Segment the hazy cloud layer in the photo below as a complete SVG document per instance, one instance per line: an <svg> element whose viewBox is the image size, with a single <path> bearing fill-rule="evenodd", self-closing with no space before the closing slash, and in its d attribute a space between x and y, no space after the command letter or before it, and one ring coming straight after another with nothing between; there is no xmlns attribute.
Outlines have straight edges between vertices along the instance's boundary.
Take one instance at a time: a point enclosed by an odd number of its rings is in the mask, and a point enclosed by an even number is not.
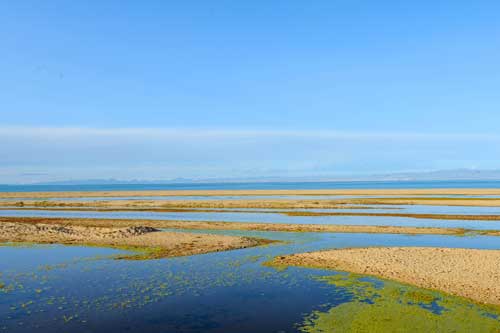
<svg viewBox="0 0 500 333"><path fill-rule="evenodd" d="M339 175L451 168L498 168L495 156L500 154L500 135L489 134L421 133L375 132L297 131L190 129L133 128L114 129L86 128L45 128L9 127L0 129L0 182L5 183L87 178L162 179L181 177L203 178L208 177L305 176Z"/></svg>

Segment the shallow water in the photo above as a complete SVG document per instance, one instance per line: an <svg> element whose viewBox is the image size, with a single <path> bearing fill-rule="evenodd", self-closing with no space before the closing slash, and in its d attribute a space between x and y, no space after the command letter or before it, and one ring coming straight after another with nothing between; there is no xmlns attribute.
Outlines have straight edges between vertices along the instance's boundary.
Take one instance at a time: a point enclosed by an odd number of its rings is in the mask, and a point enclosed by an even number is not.
<svg viewBox="0 0 500 333"><path fill-rule="evenodd" d="M294 332L305 317L315 311L325 311L333 306L349 302L354 298L346 289L326 284L316 277L336 274L331 271L296 268L279 271L273 268L262 266L263 262L277 255L331 248L366 246L437 246L482 248L486 249L499 248L498 237L463 237L428 235L424 236L393 235L222 231L195 231L222 234L253 236L282 240L288 242L269 246L180 258L145 261L133 261L113 260L100 257L117 252L113 250L81 247L45 246L28 248L18 247L0 247L0 279L5 286L13 286L8 292L4 286L0 301L0 329L10 332L52 332L56 331L87 332L120 332L124 331L143 332Z"/></svg>
<svg viewBox="0 0 500 333"><path fill-rule="evenodd" d="M160 184L89 184L79 185L75 184L19 185L0 185L0 192L39 192L62 191L98 191L129 190L238 190L242 189L246 190L259 189L287 189L291 190L296 189L409 189L414 188L418 189L437 188L500 188L500 181L496 180L431 180L429 181L326 181L304 182L242 182L238 183L234 182L218 183L182 183Z"/></svg>
<svg viewBox="0 0 500 333"><path fill-rule="evenodd" d="M179 201L183 200L190 201L226 200L255 200L259 199L272 200L331 200L354 199L377 198L402 198L406 197L429 198L440 198L444 197L459 198L488 198L493 199L500 198L500 195L487 195L449 194L445 195L228 195L204 195L195 196L191 195L187 196L119 196L115 197L111 196L79 197L57 197L39 198L27 197L5 198L0 198L0 201L19 201L26 200L45 201L43 200L52 201L86 202L99 201L141 200L152 200Z"/></svg>
<svg viewBox="0 0 500 333"><path fill-rule="evenodd" d="M114 212L79 211L19 210L11 209L13 210L0 210L0 216L9 217L37 217L99 218L104 219L137 219L203 221L217 221L259 223L300 224L323 224L346 225L369 225L392 226L431 227L462 228L476 230L500 230L500 221L449 220L439 219L420 219L405 217L363 216L290 216L279 213L260 213L224 212Z"/></svg>
<svg viewBox="0 0 500 333"><path fill-rule="evenodd" d="M280 200L282 199L297 200L332 199L339 199L354 198L357 196L319 195L310 195L312 196L304 195L245 195L241 196L235 195L228 196L218 195L213 196L131 196L109 197L65 197L43 198L32 198L28 197L12 199L13 198L0 198L4 201L21 200L34 200L41 201L45 200L56 201L69 201L80 202L103 201L135 200L155 200L176 201L185 200L189 201L194 200L194 201L217 200L243 200L264 199L271 200L275 199Z"/></svg>

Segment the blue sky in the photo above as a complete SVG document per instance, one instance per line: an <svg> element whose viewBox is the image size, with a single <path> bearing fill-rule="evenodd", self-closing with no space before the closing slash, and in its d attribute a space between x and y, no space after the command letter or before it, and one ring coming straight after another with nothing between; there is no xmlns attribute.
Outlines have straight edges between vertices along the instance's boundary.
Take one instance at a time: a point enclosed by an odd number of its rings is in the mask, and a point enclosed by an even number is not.
<svg viewBox="0 0 500 333"><path fill-rule="evenodd" d="M313 1L150 1L0 1L0 182L23 182L85 178L162 179L185 177L319 176L462 168L499 169L500 137L500 1Z"/></svg>

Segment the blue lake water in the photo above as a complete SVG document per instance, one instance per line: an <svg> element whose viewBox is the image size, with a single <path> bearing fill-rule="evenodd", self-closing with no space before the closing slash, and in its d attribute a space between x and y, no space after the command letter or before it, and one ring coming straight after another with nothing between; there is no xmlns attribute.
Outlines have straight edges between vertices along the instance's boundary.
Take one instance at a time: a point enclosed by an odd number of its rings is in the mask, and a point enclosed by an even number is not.
<svg viewBox="0 0 500 333"><path fill-rule="evenodd" d="M330 307L352 300L352 296L345 289L320 282L314 277L336 274L332 271L296 268L279 271L261 264L278 255L332 248L367 246L438 246L487 249L498 249L500 245L496 237L463 237L428 235L422 236L371 234L346 234L221 231L202 231L223 234L253 236L280 240L288 242L269 246L178 258L147 261L128 261L100 258L117 252L113 250L81 247L47 246L29 248L15 247L0 247L0 280L7 286L12 286L12 290L0 292L0 329L9 332L124 332L295 332L305 316L315 310L326 310Z"/></svg>
<svg viewBox="0 0 500 333"><path fill-rule="evenodd" d="M404 189L419 188L500 188L500 180L450 180L446 181L436 180L434 181L343 181L321 182L258 182L224 183L187 183L165 184L98 184L76 185L0 185L0 192L38 192L61 191L102 191L125 190L227 190L275 189L393 189L400 188Z"/></svg>
<svg viewBox="0 0 500 333"><path fill-rule="evenodd" d="M500 195L462 195L457 194L455 195L395 195L232 195L228 196L218 195L202 196L204 195L196 196L191 195L187 196L131 196L120 196L116 197L110 196L106 197L102 196L88 197L58 197L36 198L26 197L4 198L0 198L0 201L10 201L31 200L42 201L46 200L53 201L70 201L81 202L104 201L133 200L162 200L166 201L193 200L197 201L222 200L254 200L258 199L275 200L331 200L354 199L372 198L417 197L444 197L467 198L484 198L499 199Z"/></svg>

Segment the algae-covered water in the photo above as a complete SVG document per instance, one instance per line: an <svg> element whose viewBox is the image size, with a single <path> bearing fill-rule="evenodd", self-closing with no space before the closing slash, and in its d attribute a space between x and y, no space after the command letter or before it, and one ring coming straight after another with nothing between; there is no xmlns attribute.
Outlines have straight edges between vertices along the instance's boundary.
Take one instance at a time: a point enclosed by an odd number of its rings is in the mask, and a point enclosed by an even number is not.
<svg viewBox="0 0 500 333"><path fill-rule="evenodd" d="M122 252L110 249L68 246L0 246L0 329L9 332L52 332L56 331L87 332L296 332L364 331L394 331L394 327L399 327L400 331L410 331L407 326L419 324L418 328L447 332L470 332L471 325L478 331L489 332L500 326L495 310L480 307L462 299L391 282L348 275L332 271L294 267L283 270L262 265L275 256L335 247L380 246L433 246L487 248L499 248L498 238L485 236L463 237L429 235L413 236L402 235L262 232L234 231L195 231L223 234L263 237L284 241L275 245L179 258L144 261L113 260L111 256Z"/></svg>

